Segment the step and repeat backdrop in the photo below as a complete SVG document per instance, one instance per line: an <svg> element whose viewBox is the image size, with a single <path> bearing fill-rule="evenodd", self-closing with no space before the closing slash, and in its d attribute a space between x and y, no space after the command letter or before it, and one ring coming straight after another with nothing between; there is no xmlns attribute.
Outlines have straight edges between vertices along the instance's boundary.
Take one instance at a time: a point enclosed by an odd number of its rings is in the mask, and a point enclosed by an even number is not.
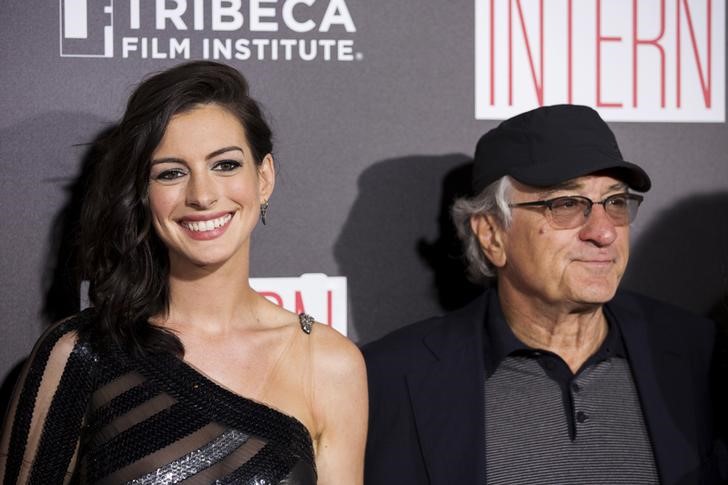
<svg viewBox="0 0 728 485"><path fill-rule="evenodd" d="M623 286L684 306L700 314L717 314L728 285L728 129L725 122L726 9L724 0L262 0L6 0L0 3L0 198L4 218L0 232L0 336L0 377L5 395L15 372L46 324L78 311L85 300L84 288L72 278L73 242L85 178L95 155L90 145L121 116L126 100L136 84L147 75L191 59L211 59L232 65L246 75L274 130L278 178L266 225L256 228L252 252L252 286L274 302L296 311L305 310L362 345L412 321L461 306L481 290L467 283L447 212L454 197L467 192L470 160L478 137L503 119L543 104L574 103L594 106L614 129L625 158L644 166L654 182L633 228L632 259Z"/></svg>

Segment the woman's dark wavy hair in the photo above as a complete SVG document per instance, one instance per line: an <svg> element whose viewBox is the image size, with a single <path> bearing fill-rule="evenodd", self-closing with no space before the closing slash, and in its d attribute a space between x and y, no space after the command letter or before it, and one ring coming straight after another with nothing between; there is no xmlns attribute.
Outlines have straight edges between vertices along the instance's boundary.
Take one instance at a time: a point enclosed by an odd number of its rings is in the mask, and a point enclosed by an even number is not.
<svg viewBox="0 0 728 485"><path fill-rule="evenodd" d="M89 296L97 315L93 334L111 340L136 356L152 352L172 352L182 356L184 349L181 342L174 334L149 323L149 317L169 310L169 260L166 248L153 229L148 194L151 156L161 140L172 116L211 103L224 107L240 120L257 165L272 151L272 133L262 114L257 102L249 96L247 80L236 70L223 64L207 61L197 61L182 64L149 77L138 86L129 99L124 116L108 136L100 142L103 155L95 162L81 215L80 228L80 277L90 281Z"/></svg>

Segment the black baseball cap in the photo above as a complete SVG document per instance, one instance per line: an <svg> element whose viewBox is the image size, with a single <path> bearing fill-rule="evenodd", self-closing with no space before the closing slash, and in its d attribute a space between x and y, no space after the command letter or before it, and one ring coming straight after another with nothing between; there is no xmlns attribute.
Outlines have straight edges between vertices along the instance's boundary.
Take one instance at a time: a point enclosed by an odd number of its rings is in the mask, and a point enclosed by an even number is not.
<svg viewBox="0 0 728 485"><path fill-rule="evenodd" d="M505 121L482 136L477 144L474 158L472 188L475 194L479 193L487 186L507 174L523 184L538 187L553 186L574 178L609 169L611 175L627 183L631 189L641 192L647 192L651 186L650 178L642 168L623 159L614 134L594 109L586 106L564 104L541 107L518 115Z"/></svg>

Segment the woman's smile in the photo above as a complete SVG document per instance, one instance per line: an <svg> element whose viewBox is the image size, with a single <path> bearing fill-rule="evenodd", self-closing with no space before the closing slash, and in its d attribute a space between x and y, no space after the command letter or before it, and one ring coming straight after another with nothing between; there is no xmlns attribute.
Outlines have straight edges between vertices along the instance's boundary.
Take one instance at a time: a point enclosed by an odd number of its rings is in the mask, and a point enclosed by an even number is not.
<svg viewBox="0 0 728 485"><path fill-rule="evenodd" d="M217 216L213 214L209 216L194 215L185 217L179 221L179 225L184 229L186 234L190 237L197 240L205 240L214 239L223 235L229 226L229 224L233 217L234 212L225 213L221 216Z"/></svg>

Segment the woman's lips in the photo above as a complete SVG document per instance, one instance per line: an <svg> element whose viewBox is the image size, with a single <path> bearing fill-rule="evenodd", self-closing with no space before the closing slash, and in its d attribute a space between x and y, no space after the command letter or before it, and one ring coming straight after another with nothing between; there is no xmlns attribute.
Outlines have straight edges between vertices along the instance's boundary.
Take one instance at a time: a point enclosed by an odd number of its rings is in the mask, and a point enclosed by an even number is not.
<svg viewBox="0 0 728 485"><path fill-rule="evenodd" d="M233 213L223 213L225 214L212 218L208 217L204 218L197 216L186 217L177 222L191 238L199 240L205 240L214 239L222 235L226 230L233 216Z"/></svg>

